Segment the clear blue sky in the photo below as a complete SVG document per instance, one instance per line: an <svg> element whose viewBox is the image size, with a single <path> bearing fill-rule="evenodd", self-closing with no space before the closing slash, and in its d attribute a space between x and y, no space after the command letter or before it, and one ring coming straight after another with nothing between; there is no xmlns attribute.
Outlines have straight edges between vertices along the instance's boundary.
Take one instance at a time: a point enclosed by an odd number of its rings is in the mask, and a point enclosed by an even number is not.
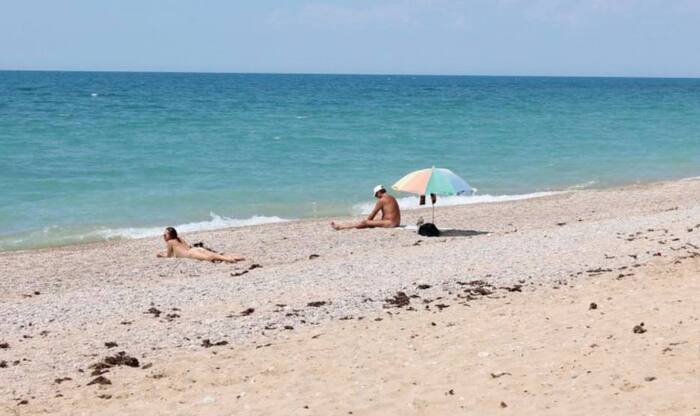
<svg viewBox="0 0 700 416"><path fill-rule="evenodd" d="M271 1L201 0L0 0L0 69L123 70L169 71L457 74L667 76L700 76L700 0L308 0Z"/></svg>

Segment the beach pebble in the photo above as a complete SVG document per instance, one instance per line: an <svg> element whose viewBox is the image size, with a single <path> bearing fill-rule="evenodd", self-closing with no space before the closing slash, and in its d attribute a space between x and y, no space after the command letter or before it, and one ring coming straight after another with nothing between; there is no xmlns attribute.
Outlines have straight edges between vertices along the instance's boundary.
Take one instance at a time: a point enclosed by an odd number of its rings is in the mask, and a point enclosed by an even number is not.
<svg viewBox="0 0 700 416"><path fill-rule="evenodd" d="M205 396L197 403L201 405L202 405L214 403L216 402L216 399L212 396Z"/></svg>

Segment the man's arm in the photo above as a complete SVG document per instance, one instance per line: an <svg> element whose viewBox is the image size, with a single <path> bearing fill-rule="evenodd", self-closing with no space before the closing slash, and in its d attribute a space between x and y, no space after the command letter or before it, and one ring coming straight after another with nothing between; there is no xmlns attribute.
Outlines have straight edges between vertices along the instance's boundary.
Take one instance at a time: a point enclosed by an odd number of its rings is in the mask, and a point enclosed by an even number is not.
<svg viewBox="0 0 700 416"><path fill-rule="evenodd" d="M373 210L369 215L367 219L367 220L371 220L370 221L374 219L381 209L383 205L383 203L380 199L375 205L374 209Z"/></svg>

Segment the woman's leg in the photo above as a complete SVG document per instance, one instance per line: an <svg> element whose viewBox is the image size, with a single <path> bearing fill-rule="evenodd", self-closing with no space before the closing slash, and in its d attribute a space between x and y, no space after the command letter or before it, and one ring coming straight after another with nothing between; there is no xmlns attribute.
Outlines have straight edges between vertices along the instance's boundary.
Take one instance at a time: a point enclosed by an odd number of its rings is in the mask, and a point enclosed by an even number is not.
<svg viewBox="0 0 700 416"><path fill-rule="evenodd" d="M245 258L244 257L236 256L230 256L217 254L213 254L211 261L220 261L233 263L245 260Z"/></svg>
<svg viewBox="0 0 700 416"><path fill-rule="evenodd" d="M202 248L197 247L191 248L188 252L188 257L192 259L215 262L216 261L228 262L233 263L245 260L245 258L238 256L229 256L223 255L209 251Z"/></svg>

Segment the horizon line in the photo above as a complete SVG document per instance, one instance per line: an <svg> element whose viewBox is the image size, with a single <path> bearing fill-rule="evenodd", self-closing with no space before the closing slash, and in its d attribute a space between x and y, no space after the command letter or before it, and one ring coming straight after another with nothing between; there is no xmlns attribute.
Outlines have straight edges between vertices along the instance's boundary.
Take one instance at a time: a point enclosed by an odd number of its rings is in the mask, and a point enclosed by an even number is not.
<svg viewBox="0 0 700 416"><path fill-rule="evenodd" d="M367 72L307 72L303 71L297 72L274 72L218 71L176 70L100 70L78 69L14 69L0 68L0 72L57 72L80 73L123 73L146 74L187 74L220 75L304 75L317 76L321 75L328 76L391 76L404 77L408 76L419 77L485 77L552 78L627 78L650 79L700 79L700 75L693 76L689 75L589 75L515 74L463 74L429 73L402 73L380 72L373 73Z"/></svg>

